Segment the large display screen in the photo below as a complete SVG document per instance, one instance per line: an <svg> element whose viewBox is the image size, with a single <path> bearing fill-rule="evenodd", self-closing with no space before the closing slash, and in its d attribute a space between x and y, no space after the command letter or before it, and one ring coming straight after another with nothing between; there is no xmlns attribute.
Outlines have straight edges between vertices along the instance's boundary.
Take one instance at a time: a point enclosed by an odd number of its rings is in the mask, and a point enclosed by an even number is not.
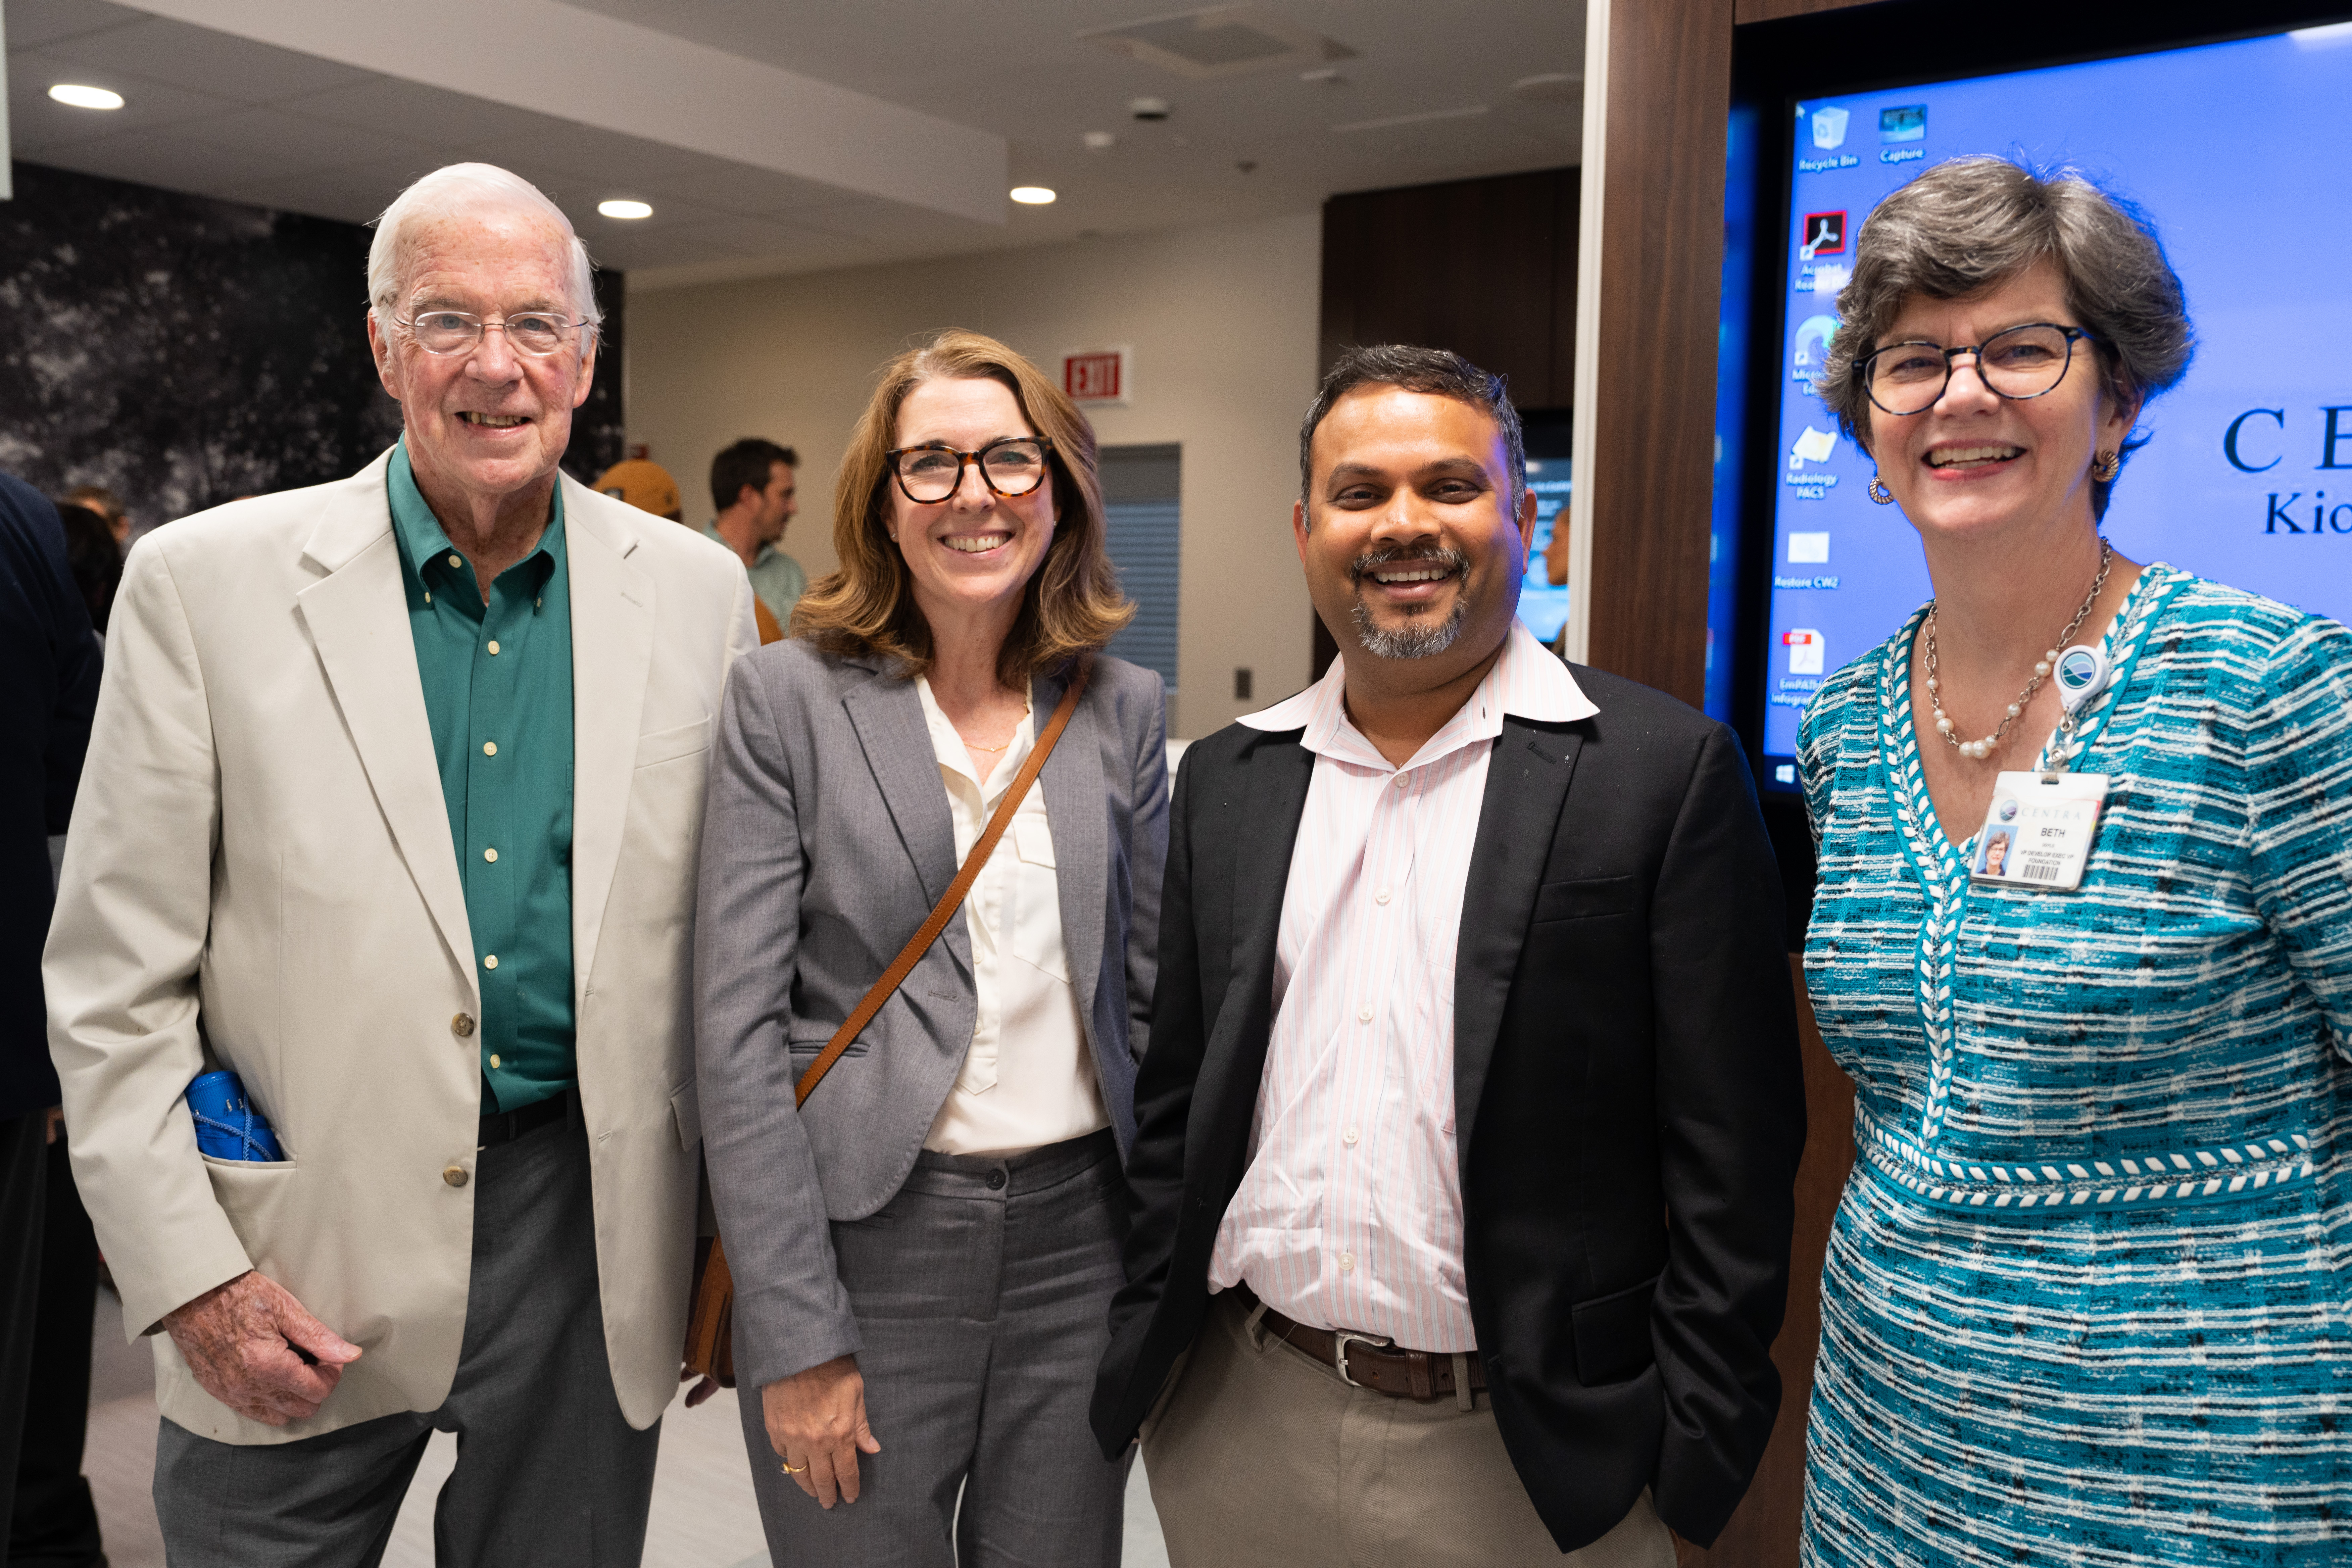
<svg viewBox="0 0 2352 1568"><path fill-rule="evenodd" d="M2124 555L2173 565L2340 619L2352 619L2352 171L2342 128L2352 101L2352 23L2230 43L1798 102L1786 227L1788 290L1780 323L1781 364L1762 746L1766 785L1787 787L1801 707L1825 677L1888 637L1931 593L1916 535L1897 509L1872 504L1864 491L1874 468L1811 389L1861 225L1878 201L1924 169L1954 155L1987 153L2077 170L2150 218L2185 286L2199 348L2185 381L2142 416L2148 440L2116 486L2105 529Z"/></svg>

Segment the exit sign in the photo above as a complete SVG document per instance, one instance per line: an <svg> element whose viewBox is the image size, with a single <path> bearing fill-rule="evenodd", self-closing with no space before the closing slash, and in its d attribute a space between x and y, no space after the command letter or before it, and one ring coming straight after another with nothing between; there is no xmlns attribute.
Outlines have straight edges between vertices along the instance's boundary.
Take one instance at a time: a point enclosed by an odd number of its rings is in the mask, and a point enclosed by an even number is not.
<svg viewBox="0 0 2352 1568"><path fill-rule="evenodd" d="M1122 406L1129 405L1131 391L1131 349L1124 346L1065 352L1062 357L1062 387L1073 402L1081 405Z"/></svg>

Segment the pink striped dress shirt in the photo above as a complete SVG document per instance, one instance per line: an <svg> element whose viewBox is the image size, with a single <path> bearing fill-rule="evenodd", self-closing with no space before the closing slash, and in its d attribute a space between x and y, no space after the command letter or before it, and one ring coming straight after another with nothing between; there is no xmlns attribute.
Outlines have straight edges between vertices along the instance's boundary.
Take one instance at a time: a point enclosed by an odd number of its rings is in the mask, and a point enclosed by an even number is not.
<svg viewBox="0 0 2352 1568"><path fill-rule="evenodd" d="M1240 722L1268 732L1304 728L1301 743L1316 759L1288 874L1277 939L1272 1032L1251 1131L1248 1165L1217 1235L1208 1278L1213 1292L1244 1282L1271 1308L1309 1326L1382 1335L1407 1348L1447 1353L1476 1349L1464 1276L1462 1205L1454 1138L1454 962L1465 887L1491 755L1506 712L1540 721L1570 721L1598 712L1560 661L1515 621L1502 656L1458 712L1401 768L1391 765L1346 717L1340 661L1314 687Z"/></svg>

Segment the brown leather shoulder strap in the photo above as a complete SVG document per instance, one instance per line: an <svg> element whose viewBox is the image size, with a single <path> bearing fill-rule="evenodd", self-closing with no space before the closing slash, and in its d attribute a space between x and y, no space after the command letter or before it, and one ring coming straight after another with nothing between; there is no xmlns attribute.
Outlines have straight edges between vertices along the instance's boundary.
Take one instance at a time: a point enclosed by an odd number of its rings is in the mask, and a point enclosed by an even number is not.
<svg viewBox="0 0 2352 1568"><path fill-rule="evenodd" d="M1071 719L1088 681L1093 661L1091 654L1081 658L1054 714L950 885L918 930L835 1033L796 1086L796 1107L804 1103L815 1087L911 972L961 905Z"/></svg>

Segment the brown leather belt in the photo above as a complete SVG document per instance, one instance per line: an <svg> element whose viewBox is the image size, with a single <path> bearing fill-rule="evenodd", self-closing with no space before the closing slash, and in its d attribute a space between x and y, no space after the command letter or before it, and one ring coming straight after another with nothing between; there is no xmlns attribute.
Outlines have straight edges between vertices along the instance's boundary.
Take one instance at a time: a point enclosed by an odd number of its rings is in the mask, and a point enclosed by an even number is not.
<svg viewBox="0 0 2352 1568"><path fill-rule="evenodd" d="M1345 1383L1388 1395L1424 1401L1456 1394L1455 1356L1449 1352L1433 1352L1400 1348L1381 1337L1343 1331L1320 1330L1301 1324L1264 1305L1245 1284L1234 1288L1237 1299L1255 1313L1267 1332L1336 1371ZM1470 1389L1483 1392L1487 1386L1480 1359L1475 1352L1465 1354Z"/></svg>

